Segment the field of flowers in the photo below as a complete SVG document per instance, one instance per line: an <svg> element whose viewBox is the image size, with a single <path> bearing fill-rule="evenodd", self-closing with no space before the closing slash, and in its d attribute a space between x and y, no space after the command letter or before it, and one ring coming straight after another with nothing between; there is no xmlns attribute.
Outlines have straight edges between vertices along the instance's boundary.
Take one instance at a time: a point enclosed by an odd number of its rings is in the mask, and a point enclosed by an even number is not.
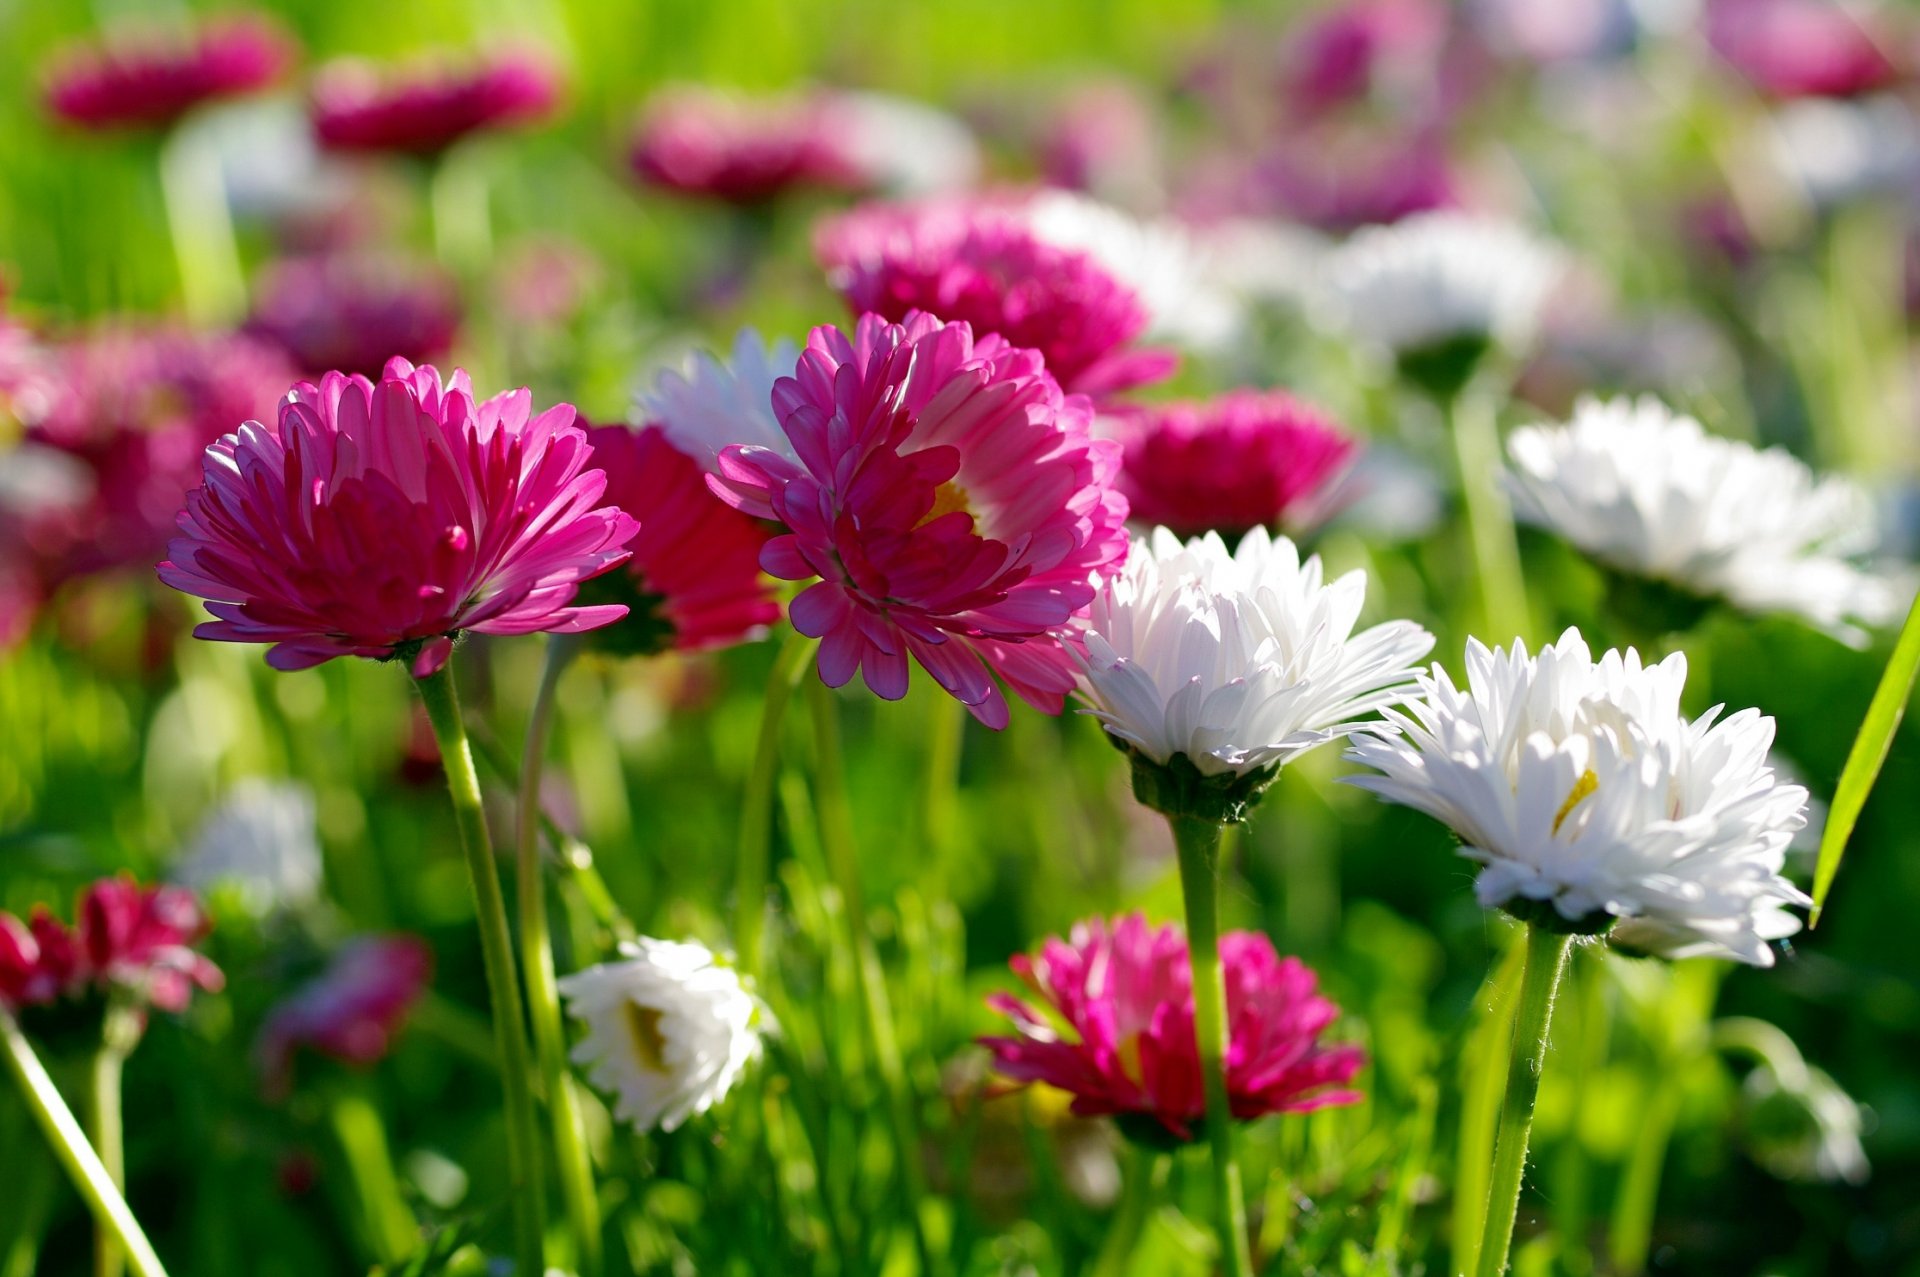
<svg viewBox="0 0 1920 1277"><path fill-rule="evenodd" d="M1330 0L1309 7L1205 0L260 1L0 4L0 517L0 1277L834 1274L843 1277L1920 1273L1920 740L1900 723L1919 660L1920 12L1817 0Z"/></svg>

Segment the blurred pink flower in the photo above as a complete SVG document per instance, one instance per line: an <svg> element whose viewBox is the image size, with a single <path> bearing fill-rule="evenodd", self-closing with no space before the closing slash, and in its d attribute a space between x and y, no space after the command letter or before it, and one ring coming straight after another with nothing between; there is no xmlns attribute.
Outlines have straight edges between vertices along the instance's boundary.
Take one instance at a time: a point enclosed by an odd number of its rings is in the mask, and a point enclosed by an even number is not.
<svg viewBox="0 0 1920 1277"><path fill-rule="evenodd" d="M1071 1093L1075 1114L1150 1118L1179 1140L1192 1139L1205 1108L1194 1024L1190 958L1186 939L1177 926L1152 927L1137 912L1109 923L1097 918L1076 925L1067 940L1048 939L1036 956L1016 955L1009 966L1045 1004L1041 1008L1010 994L993 994L987 1004L1013 1021L1017 1036L983 1038L1001 1073L1020 1083L1042 1082ZM1356 1046L1322 1044L1319 1037L1340 1014L1335 1004L1318 994L1315 974L1295 958L1280 959L1266 935L1234 931L1220 938L1230 1040L1225 1076L1233 1115L1245 1121L1271 1113L1297 1113L1359 1101L1359 1093L1343 1088L1364 1065L1364 1053Z"/></svg>
<svg viewBox="0 0 1920 1277"><path fill-rule="evenodd" d="M683 193L706 196L741 205L760 204L795 189L863 190L870 180L835 136L829 102L825 98L793 95L750 98L705 88L686 86L662 90L649 101L631 147L630 161L636 173L648 184Z"/></svg>
<svg viewBox="0 0 1920 1277"><path fill-rule="evenodd" d="M534 415L525 388L478 402L463 370L444 383L434 369L394 359L378 383L338 373L295 385L281 403L277 431L252 420L206 449L203 486L190 493L160 578L179 590L204 597L217 620L196 627L196 637L220 641L272 643L267 662L282 670L306 668L343 655L410 659L415 675L426 676L443 666L459 633L577 632L610 623L626 613L624 606L569 607L580 582L621 562L636 528L619 510L600 506L606 475L589 465L590 450L568 404Z"/></svg>
<svg viewBox="0 0 1920 1277"><path fill-rule="evenodd" d="M331 254L283 259L268 266L257 279L255 304L245 330L284 349L304 373L317 376L331 370L376 377L393 356L419 363L441 358L451 349L462 313L455 281L441 268L380 254Z"/></svg>
<svg viewBox="0 0 1920 1277"><path fill-rule="evenodd" d="M1408 136L1389 135L1371 127L1355 130L1327 125L1284 138L1256 158L1244 177L1243 196L1236 211L1273 213L1329 231L1344 231L1371 224L1391 223L1421 212L1457 206L1458 194L1444 140L1436 131L1422 130Z"/></svg>
<svg viewBox="0 0 1920 1277"><path fill-rule="evenodd" d="M29 926L23 927L15 917L0 912L0 1006L13 1010L112 987L133 995L140 1003L171 1011L184 1010L195 988L215 992L225 983L219 968L194 948L210 927L193 893L171 886L144 887L124 875L95 881L80 893L73 927L63 925L43 906L36 907Z"/></svg>
<svg viewBox="0 0 1920 1277"><path fill-rule="evenodd" d="M360 937L335 952L324 971L276 1006L267 1019L256 1045L256 1054L269 1094L283 1097L291 1088L295 1054L301 1047L353 1066L368 1067L384 1057L431 979L433 956L425 941L410 935Z"/></svg>
<svg viewBox="0 0 1920 1277"><path fill-rule="evenodd" d="M1347 0L1303 20L1289 36L1279 87L1284 100L1294 114L1304 120L1363 101L1375 92L1379 78L1390 78L1397 68L1421 77L1429 74L1438 60L1447 32L1447 7L1432 0Z"/></svg>
<svg viewBox="0 0 1920 1277"><path fill-rule="evenodd" d="M1103 395L1165 378L1177 362L1171 351L1134 348L1150 319L1141 297L1102 268L1091 254L1049 244L1035 231L1016 202L964 197L867 205L828 221L816 238L816 252L836 288L856 314L874 313L896 322L917 311L968 324L980 335L996 334L1012 345L1039 352L1050 375L1067 391Z"/></svg>
<svg viewBox="0 0 1920 1277"><path fill-rule="evenodd" d="M1823 0L1709 0L1705 18L1707 38L1717 54L1765 93L1782 98L1815 96L1850 97L1880 89L1898 78L1900 73L1872 30L1846 6Z"/></svg>
<svg viewBox="0 0 1920 1277"><path fill-rule="evenodd" d="M1125 558L1125 500L1111 487L1119 464L1119 445L1091 438L1091 403L1062 393L1038 355L992 334L975 340L968 325L913 312L898 326L864 315L851 336L834 327L815 328L793 376L776 382L772 400L791 450L733 445L721 451L714 489L742 511L782 521L788 531L766 543L760 563L777 578L815 582L795 598L788 611L796 630L823 640L817 665L824 682L838 688L860 670L874 694L897 701L907 691L910 656L989 727L1004 728L1009 714L994 673L1032 705L1057 714L1073 684L1073 665L1055 632L1092 599L1091 575Z"/></svg>
<svg viewBox="0 0 1920 1277"><path fill-rule="evenodd" d="M324 148L349 151L382 151L426 155L438 154L472 132L530 124L548 115L557 105L560 93L559 75L547 60L524 52L505 52L467 65L421 64L384 68L354 59L329 63L317 73L312 90L311 111L316 135Z"/></svg>
<svg viewBox="0 0 1920 1277"><path fill-rule="evenodd" d="M1041 172L1049 184L1125 203L1150 202L1159 196L1162 182L1159 128L1153 105L1135 83L1118 79L1079 85L1059 103L1037 147Z"/></svg>
<svg viewBox="0 0 1920 1277"><path fill-rule="evenodd" d="M622 424L589 428L595 463L607 473L606 500L636 520L640 529L628 546L632 556L623 571L601 576L586 588L589 596L628 603L631 609L626 619L595 633L595 645L626 653L643 654L674 648L692 650L730 645L754 637L780 619L780 606L759 564L761 549L771 534L765 525L728 506L707 487L703 470L692 458L674 448L657 425L635 430Z"/></svg>
<svg viewBox="0 0 1920 1277"><path fill-rule="evenodd" d="M244 15L209 22L184 31L132 26L111 32L103 42L72 48L55 61L47 77L44 99L49 110L69 122L93 130L136 127L166 128L204 101L251 92L275 82L294 61L295 47L278 27L258 15Z"/></svg>
<svg viewBox="0 0 1920 1277"><path fill-rule="evenodd" d="M1164 525L1185 538L1213 530L1232 540L1255 527L1317 521L1330 486L1357 454L1358 444L1323 413L1282 391L1237 390L1212 401L1157 404L1124 413L1120 433L1125 449L1119 487L1129 500L1131 518L1143 525Z"/></svg>

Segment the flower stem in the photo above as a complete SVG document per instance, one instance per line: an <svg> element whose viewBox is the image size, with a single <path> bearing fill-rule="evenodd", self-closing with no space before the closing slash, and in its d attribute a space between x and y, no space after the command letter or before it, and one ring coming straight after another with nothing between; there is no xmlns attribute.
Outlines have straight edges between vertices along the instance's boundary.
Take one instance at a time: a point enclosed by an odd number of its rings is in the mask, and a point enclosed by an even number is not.
<svg viewBox="0 0 1920 1277"><path fill-rule="evenodd" d="M181 277L183 308L189 320L200 326L215 326L239 320L246 306L246 290L220 160L202 134L187 128L174 130L159 146L158 167L164 207Z"/></svg>
<svg viewBox="0 0 1920 1277"><path fill-rule="evenodd" d="M757 979L762 977L767 883L769 879L772 805L782 726L793 691L818 641L793 631L782 644L767 681L758 733L742 804L736 847L738 876L734 938L739 969Z"/></svg>
<svg viewBox="0 0 1920 1277"><path fill-rule="evenodd" d="M1491 642L1505 643L1529 636L1529 611L1511 510L1498 482L1502 461L1494 403L1470 387L1446 402L1447 428L1454 447L1481 604L1482 628L1475 629Z"/></svg>
<svg viewBox="0 0 1920 1277"><path fill-rule="evenodd" d="M517 886L520 921L521 963L527 985L527 999L535 1046L549 1108L556 1171L582 1277L598 1277L603 1269L601 1215L576 1082L568 1070L565 1028L558 990L540 854L540 781L550 732L556 689L578 646L565 635L550 635L539 685L531 708L519 778L517 801Z"/></svg>
<svg viewBox="0 0 1920 1277"><path fill-rule="evenodd" d="M1222 825L1193 816L1169 815L1178 855L1186 915L1195 1005L1195 1027L1206 1101L1206 1128L1211 1148L1221 1243L1227 1277L1251 1277L1253 1270L1240 1170L1234 1147L1234 1131L1225 1078L1225 1062L1229 1048L1225 982L1219 954L1218 896Z"/></svg>
<svg viewBox="0 0 1920 1277"><path fill-rule="evenodd" d="M137 1277L166 1277L165 1270L122 1195L10 1012L0 1007L0 1053L56 1157L102 1227L111 1232Z"/></svg>
<svg viewBox="0 0 1920 1277"><path fill-rule="evenodd" d="M539 1171L530 1059L508 920L451 664L417 681L440 749L473 892L503 1082L511 1201L515 1238L516 1273L543 1274L544 1207Z"/></svg>
<svg viewBox="0 0 1920 1277"><path fill-rule="evenodd" d="M899 1184L904 1197L922 1272L930 1277L938 1271L922 1214L926 1189L916 1115L896 1036L881 964L872 937L860 884L858 854L844 772L837 707L831 690L818 680L808 680L810 718L814 728L815 780L821 841L831 874L842 895L856 982L862 1001L868 1037L885 1095L897 1151Z"/></svg>
<svg viewBox="0 0 1920 1277"><path fill-rule="evenodd" d="M1571 945L1571 937L1531 925L1527 926L1525 963L1520 1002L1516 1011L1507 1084L1497 1138L1478 1270L1481 1277L1498 1277L1506 1271L1523 1178L1529 1137L1548 1041L1553 1004Z"/></svg>
<svg viewBox="0 0 1920 1277"><path fill-rule="evenodd" d="M401 1195L381 1117L371 1101L357 1083L332 1095L329 1105L329 1119L356 1187L368 1241L381 1264L391 1268L399 1267L417 1247L421 1234L416 1220Z"/></svg>
<svg viewBox="0 0 1920 1277"><path fill-rule="evenodd" d="M1165 1154L1135 1147L1126 1167L1123 1194L1098 1255L1089 1270L1089 1277L1123 1277L1131 1263L1146 1221L1168 1178L1170 1160Z"/></svg>
<svg viewBox="0 0 1920 1277"><path fill-rule="evenodd" d="M109 1040L103 1042L93 1057L89 1074L88 1134L113 1185L124 1193L125 1169L122 1104L122 1075L127 1053L119 1043ZM125 1269L125 1254L112 1227L102 1220L95 1221L94 1277L120 1277ZM114 1035L111 1024L107 1030L109 1039ZM117 1011L110 1009L108 1014L111 1021Z"/></svg>

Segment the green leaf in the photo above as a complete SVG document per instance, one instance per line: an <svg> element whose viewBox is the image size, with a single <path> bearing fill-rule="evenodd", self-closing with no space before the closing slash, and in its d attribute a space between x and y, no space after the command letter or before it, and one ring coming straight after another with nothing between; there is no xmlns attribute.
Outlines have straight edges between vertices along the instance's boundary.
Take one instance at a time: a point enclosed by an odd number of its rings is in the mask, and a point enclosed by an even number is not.
<svg viewBox="0 0 1920 1277"><path fill-rule="evenodd" d="M1920 669L1920 598L1915 599L1839 778L1819 848L1813 892L1814 905L1809 925L1816 925L1849 838L1890 749Z"/></svg>

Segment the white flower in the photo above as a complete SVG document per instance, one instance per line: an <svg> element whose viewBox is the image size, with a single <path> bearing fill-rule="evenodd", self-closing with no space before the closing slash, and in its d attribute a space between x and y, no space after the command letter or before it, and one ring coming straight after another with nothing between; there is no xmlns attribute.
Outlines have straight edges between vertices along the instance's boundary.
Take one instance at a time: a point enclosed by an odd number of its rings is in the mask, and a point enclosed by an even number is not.
<svg viewBox="0 0 1920 1277"><path fill-rule="evenodd" d="M1818 207L1829 207L1875 193L1902 190L1920 171L1920 124L1907 104L1897 97L1886 95L1848 102L1826 98L1806 98L1782 105L1771 118L1770 150L1777 168Z"/></svg>
<svg viewBox="0 0 1920 1277"><path fill-rule="evenodd" d="M977 181L981 166L980 151L972 132L960 119L921 102L884 93L843 90L829 93L824 100L838 149L877 185L896 196L914 196L967 189Z"/></svg>
<svg viewBox="0 0 1920 1277"><path fill-rule="evenodd" d="M575 1062L587 1068L594 1085L617 1095L616 1115L640 1130L674 1130L690 1117L705 1112L725 1096L762 1047L755 1022L760 1009L733 969L718 964L713 953L702 945L644 938L621 948L626 960L592 966L557 982L572 1015L586 1023L588 1033L571 1054Z"/></svg>
<svg viewBox="0 0 1920 1277"><path fill-rule="evenodd" d="M324 864L316 830L316 803L312 791L301 783L253 778L239 781L201 826L172 870L173 880L202 893L221 885L237 888L247 911L260 918L278 910L303 908L319 898Z"/></svg>
<svg viewBox="0 0 1920 1277"><path fill-rule="evenodd" d="M1061 249L1086 253L1099 267L1135 293L1148 316L1147 338L1174 341L1203 350L1218 347L1233 337L1241 325L1241 308L1233 294L1216 282L1221 270L1183 224L1167 219L1144 221L1084 195L1048 188L1020 207L1020 215L1038 238Z"/></svg>
<svg viewBox="0 0 1920 1277"><path fill-rule="evenodd" d="M1315 308L1322 323L1393 355L1428 348L1456 338L1485 337L1513 349L1523 348L1534 336L1545 297L1563 272L1561 250L1512 223L1451 211L1418 214L1391 225L1363 228L1327 257Z"/></svg>
<svg viewBox="0 0 1920 1277"><path fill-rule="evenodd" d="M651 388L636 395L634 410L638 421L659 424L670 442L711 473L717 471L717 454L730 443L766 447L792 458L793 449L773 410L772 389L777 379L794 375L799 353L793 342L781 338L768 345L751 327L738 333L730 358L724 362L705 352L695 353L680 370L661 372Z"/></svg>
<svg viewBox="0 0 1920 1277"><path fill-rule="evenodd" d="M1462 853L1484 866L1475 883L1478 900L1488 908L1529 901L1550 903L1565 920L1592 922L1597 914L1619 918L1611 937L1625 946L1675 957L1716 954L1766 967L1773 959L1766 942L1798 931L1800 923L1784 906L1811 902L1779 874L1793 833L1802 823L1807 791L1779 781L1767 763L1774 721L1750 709L1719 720L1719 707L1690 723L1679 711L1687 664L1681 653L1644 668L1636 652L1607 652L1597 664L1576 629L1532 659L1518 642L1510 652L1469 641L1465 692L1438 665L1420 679L1422 698L1355 739L1346 757L1382 772L1350 782L1442 821L1462 839Z"/></svg>
<svg viewBox="0 0 1920 1277"><path fill-rule="evenodd" d="M1874 548L1877 536L1873 503L1858 487L1840 477L1818 477L1790 453L1711 436L1694 419L1676 414L1654 399L1582 400L1569 424L1518 428L1509 439L1511 467L1507 480L1517 518L1545 526L1603 564L1756 612L1789 611L1851 643L1866 637L1852 622L1879 625L1894 618L1904 600L1892 582L1856 567L1847 558Z"/></svg>
<svg viewBox="0 0 1920 1277"><path fill-rule="evenodd" d="M1285 761L1354 729L1353 720L1400 699L1415 674L1410 666L1432 649L1433 637L1412 622L1396 620L1353 634L1365 596L1365 574L1356 570L1327 585L1317 556L1302 562L1293 542L1256 528L1231 555L1216 533L1184 543L1164 528L1135 543L1123 570L1099 583L1084 636L1082 694L1108 732L1157 764L1183 753L1205 776L1244 775Z"/></svg>

